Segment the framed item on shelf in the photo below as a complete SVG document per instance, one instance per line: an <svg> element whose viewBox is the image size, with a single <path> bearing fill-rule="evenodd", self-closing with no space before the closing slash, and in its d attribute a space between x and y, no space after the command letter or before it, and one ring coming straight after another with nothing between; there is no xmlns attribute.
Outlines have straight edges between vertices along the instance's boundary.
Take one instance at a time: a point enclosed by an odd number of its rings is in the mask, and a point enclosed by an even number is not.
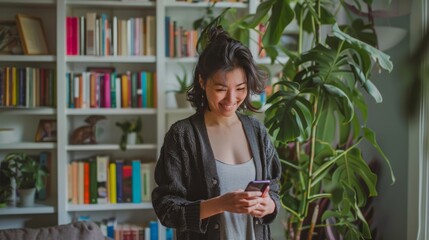
<svg viewBox="0 0 429 240"><path fill-rule="evenodd" d="M44 31L42 22L40 18L36 17L17 14L16 17L17 24L22 44L24 50L24 54L29 55L37 55L48 54L48 49L45 32Z"/></svg>
<svg viewBox="0 0 429 240"><path fill-rule="evenodd" d="M22 53L22 51L19 33L16 24L16 22L12 21L0 21L0 54L18 54Z"/></svg>
<svg viewBox="0 0 429 240"><path fill-rule="evenodd" d="M57 138L56 136L57 134L57 127L56 120L46 119L41 119L39 122L38 127L36 132L35 141L38 142L56 142Z"/></svg>

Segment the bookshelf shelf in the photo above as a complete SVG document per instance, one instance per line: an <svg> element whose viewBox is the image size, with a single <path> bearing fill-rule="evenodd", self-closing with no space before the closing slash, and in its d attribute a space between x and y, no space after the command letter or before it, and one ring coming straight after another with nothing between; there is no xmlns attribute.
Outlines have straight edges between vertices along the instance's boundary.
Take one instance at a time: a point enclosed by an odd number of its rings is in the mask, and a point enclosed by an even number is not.
<svg viewBox="0 0 429 240"><path fill-rule="evenodd" d="M92 211L106 211L106 210L110 211L131 210L133 210L152 209L152 203L148 202L145 202L141 203L128 203L106 204L79 204L81 205L68 204L67 209L68 212Z"/></svg>
<svg viewBox="0 0 429 240"><path fill-rule="evenodd" d="M155 63L156 61L156 57L154 56L67 56L66 59L67 62L91 63Z"/></svg>
<svg viewBox="0 0 429 240"><path fill-rule="evenodd" d="M11 6L23 6L21 5L30 6L42 6L47 5L47 6L51 5L54 6L56 2L56 0L36 0L38 1L30 0L13 0L15 1L7 0L0 0L0 6L4 5Z"/></svg>
<svg viewBox="0 0 429 240"><path fill-rule="evenodd" d="M170 109L166 109L165 113L168 114L191 114L195 112L195 109L191 108L168 108Z"/></svg>
<svg viewBox="0 0 429 240"><path fill-rule="evenodd" d="M50 115L54 116L56 114L56 110L52 108L24 108L14 107L16 108L2 107L4 108L0 108L0 115L45 115L49 116Z"/></svg>
<svg viewBox="0 0 429 240"><path fill-rule="evenodd" d="M151 1L145 1L137 0L135 1L70 1L66 4L70 5L68 6L79 7L102 6L104 7L108 6L117 8L121 8L138 7L154 8L156 7L155 2Z"/></svg>
<svg viewBox="0 0 429 240"><path fill-rule="evenodd" d="M36 204L32 207L12 207L0 208L0 216L3 215L13 215L42 214L46 214L53 213L55 212L54 207L48 205L42 204Z"/></svg>
<svg viewBox="0 0 429 240"><path fill-rule="evenodd" d="M0 62L45 62L54 62L56 61L56 57L53 55L37 55L32 56L28 55L0 55Z"/></svg>
<svg viewBox="0 0 429 240"><path fill-rule="evenodd" d="M179 7L188 8L205 8L210 6L214 3L212 2L200 2L196 3L180 2L173 2L166 4L166 7L170 7L175 8ZM227 7L236 8L247 8L248 6L248 4L247 3L227 2L217 2L214 7L217 8L229 8Z"/></svg>
<svg viewBox="0 0 429 240"><path fill-rule="evenodd" d="M68 115L91 115L95 114L98 115L151 115L156 114L157 110L153 108L135 109L125 108L127 109L112 109L92 108L90 109L67 109L65 113Z"/></svg>
<svg viewBox="0 0 429 240"><path fill-rule="evenodd" d="M56 149L57 145L56 143L46 143L26 142L16 142L18 143L14 143L2 144L0 146L0 150L49 150Z"/></svg>
<svg viewBox="0 0 429 240"><path fill-rule="evenodd" d="M197 63L198 59L195 57L185 57L183 58L167 58L166 62L169 63Z"/></svg>
<svg viewBox="0 0 429 240"><path fill-rule="evenodd" d="M93 145L68 145L66 148L67 151L90 151L111 150L120 150L118 144L97 144ZM127 151L132 150L154 150L158 147L157 146L156 144L138 144L134 145L127 145Z"/></svg>

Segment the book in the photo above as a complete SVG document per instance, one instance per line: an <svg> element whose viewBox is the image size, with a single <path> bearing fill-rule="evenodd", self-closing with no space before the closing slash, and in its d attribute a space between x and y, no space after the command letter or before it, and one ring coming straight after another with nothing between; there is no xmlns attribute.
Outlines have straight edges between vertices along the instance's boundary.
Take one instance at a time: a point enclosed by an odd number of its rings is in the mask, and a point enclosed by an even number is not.
<svg viewBox="0 0 429 240"><path fill-rule="evenodd" d="M140 160L132 160L131 165L132 163L132 202L135 203L139 203L142 201L141 186L141 164Z"/></svg>
<svg viewBox="0 0 429 240"><path fill-rule="evenodd" d="M50 172L51 160L51 153L49 152L41 152L39 155L39 165L48 172ZM36 199L41 200L46 200L48 196L50 187L50 182L47 176L44 176L43 179L44 179L44 183L43 187L39 190L37 192Z"/></svg>
<svg viewBox="0 0 429 240"><path fill-rule="evenodd" d="M150 240L158 240L158 222L156 221L151 221L149 222L150 234Z"/></svg>
<svg viewBox="0 0 429 240"><path fill-rule="evenodd" d="M146 55L151 56L157 55L156 54L156 27L155 16L146 16L146 22L145 20L146 26L146 38L145 40L146 44Z"/></svg>
<svg viewBox="0 0 429 240"><path fill-rule="evenodd" d="M77 161L78 171L77 178L77 182L75 182L77 185L78 192L77 195L78 196L78 200L77 204L84 204L84 165L83 161Z"/></svg>
<svg viewBox="0 0 429 240"><path fill-rule="evenodd" d="M105 155L98 155L97 157L96 155L97 169L97 203L106 203L108 202L107 193L107 180L108 168L109 156Z"/></svg>
<svg viewBox="0 0 429 240"><path fill-rule="evenodd" d="M116 166L116 189L117 203L122 203L123 201L123 176L122 178L123 172L123 160L115 160Z"/></svg>
<svg viewBox="0 0 429 240"><path fill-rule="evenodd" d="M73 161L71 164L72 168L72 191L71 202L74 204L78 204L78 168L78 163L77 161Z"/></svg>
<svg viewBox="0 0 429 240"><path fill-rule="evenodd" d="M112 203L116 203L117 201L116 178L116 163L114 162L110 162L109 165L109 185L108 183L109 191L109 202Z"/></svg>
<svg viewBox="0 0 429 240"><path fill-rule="evenodd" d="M143 201L151 201L151 196L152 174L154 166L154 164L152 163L141 163L140 167L141 177L141 197Z"/></svg>
<svg viewBox="0 0 429 240"><path fill-rule="evenodd" d="M97 190L97 162L95 158L93 157L92 157L88 159L88 161L90 165L90 203L92 204L96 204L97 202L98 197Z"/></svg>
<svg viewBox="0 0 429 240"><path fill-rule="evenodd" d="M84 189L83 194L84 192L83 203L85 204L89 204L90 202L90 165L88 161L84 161L83 163L84 167L84 175L83 179L84 185Z"/></svg>
<svg viewBox="0 0 429 240"><path fill-rule="evenodd" d="M122 190L123 202L132 202L132 167L130 163L131 162L125 161L123 165L122 172L122 180L123 178L122 185Z"/></svg>

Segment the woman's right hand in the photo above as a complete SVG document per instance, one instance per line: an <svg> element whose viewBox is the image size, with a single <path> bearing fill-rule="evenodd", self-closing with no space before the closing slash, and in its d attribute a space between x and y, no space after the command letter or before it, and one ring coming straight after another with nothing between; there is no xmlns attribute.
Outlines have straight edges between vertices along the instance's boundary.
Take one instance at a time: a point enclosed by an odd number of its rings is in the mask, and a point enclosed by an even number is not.
<svg viewBox="0 0 429 240"><path fill-rule="evenodd" d="M250 191L236 190L238 191L229 192L217 197L201 201L200 210L200 219L204 219L212 216L218 214L222 213L226 211L234 213L249 214L253 212L259 205L260 201L262 201L261 197L262 193L258 191Z"/></svg>
<svg viewBox="0 0 429 240"><path fill-rule="evenodd" d="M259 205L262 193L258 191L250 191L236 190L238 191L230 192L226 193L220 196L220 203L223 207L223 211L227 211L229 212L236 213L249 214Z"/></svg>

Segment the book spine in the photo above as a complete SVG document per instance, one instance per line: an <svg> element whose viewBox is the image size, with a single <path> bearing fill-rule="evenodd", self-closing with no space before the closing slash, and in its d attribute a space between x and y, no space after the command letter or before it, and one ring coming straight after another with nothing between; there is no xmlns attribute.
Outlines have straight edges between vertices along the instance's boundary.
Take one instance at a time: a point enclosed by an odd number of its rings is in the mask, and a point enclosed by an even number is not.
<svg viewBox="0 0 429 240"><path fill-rule="evenodd" d="M132 163L132 202L135 203L140 203L142 199L141 198L141 164L140 160L133 160Z"/></svg>
<svg viewBox="0 0 429 240"><path fill-rule="evenodd" d="M106 203L108 202L107 195L107 184L108 164L108 156L98 156L96 157L97 165L97 202L100 203Z"/></svg>
<svg viewBox="0 0 429 240"><path fill-rule="evenodd" d="M132 167L130 163L124 161L122 178L123 179L122 183L123 183L122 187L123 191L122 190L123 198L123 202L132 202Z"/></svg>
<svg viewBox="0 0 429 240"><path fill-rule="evenodd" d="M84 164L84 204L89 204L90 202L90 166L89 162L86 161L82 164Z"/></svg>
<svg viewBox="0 0 429 240"><path fill-rule="evenodd" d="M90 158L89 160L90 166L90 203L92 204L96 204L97 202L97 195L98 197L97 190L97 163L95 159L94 158Z"/></svg>
<svg viewBox="0 0 429 240"><path fill-rule="evenodd" d="M122 203L123 201L123 165L123 161L121 160L117 160L116 163L116 187L117 203Z"/></svg>
<svg viewBox="0 0 429 240"><path fill-rule="evenodd" d="M110 164L109 162L109 199L110 203L116 203L117 201L117 193L116 168L116 164L115 162L111 162Z"/></svg>

